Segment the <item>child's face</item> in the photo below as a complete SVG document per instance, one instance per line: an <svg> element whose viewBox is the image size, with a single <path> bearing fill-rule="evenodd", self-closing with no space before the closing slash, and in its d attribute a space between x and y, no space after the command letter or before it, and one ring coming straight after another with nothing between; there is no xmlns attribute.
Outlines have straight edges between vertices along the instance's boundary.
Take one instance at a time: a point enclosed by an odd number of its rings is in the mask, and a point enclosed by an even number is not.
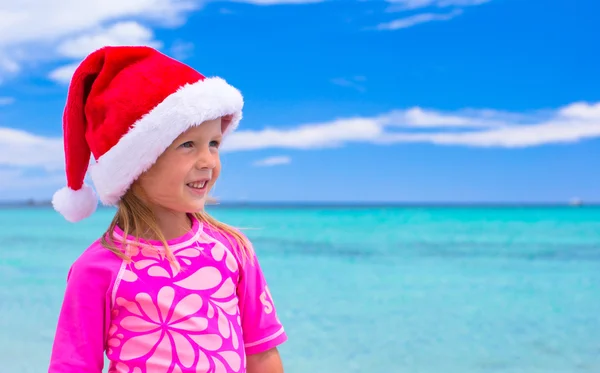
<svg viewBox="0 0 600 373"><path fill-rule="evenodd" d="M187 213L201 210L204 206L208 192L213 186L219 176L221 167L218 149L222 140L222 132L221 119L215 119L191 128L178 137L158 159L156 163L138 179L138 186L142 188L144 199L157 214L162 211Z"/></svg>

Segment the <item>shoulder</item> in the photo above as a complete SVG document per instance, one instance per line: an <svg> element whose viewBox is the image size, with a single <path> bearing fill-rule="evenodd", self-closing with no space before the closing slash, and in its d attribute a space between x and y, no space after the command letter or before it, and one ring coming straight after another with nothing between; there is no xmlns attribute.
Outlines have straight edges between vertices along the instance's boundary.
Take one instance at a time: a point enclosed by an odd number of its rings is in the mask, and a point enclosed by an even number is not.
<svg viewBox="0 0 600 373"><path fill-rule="evenodd" d="M72 264L68 273L67 281L88 281L100 285L109 286L117 276L123 261L123 260L109 250L103 247L99 239L91 244Z"/></svg>
<svg viewBox="0 0 600 373"><path fill-rule="evenodd" d="M232 254L240 268L245 267L249 262L252 263L256 261L255 254L250 240L241 230L234 228L230 228L232 232L227 232L229 231L207 224L202 227L203 235L210 240L224 246L226 250Z"/></svg>

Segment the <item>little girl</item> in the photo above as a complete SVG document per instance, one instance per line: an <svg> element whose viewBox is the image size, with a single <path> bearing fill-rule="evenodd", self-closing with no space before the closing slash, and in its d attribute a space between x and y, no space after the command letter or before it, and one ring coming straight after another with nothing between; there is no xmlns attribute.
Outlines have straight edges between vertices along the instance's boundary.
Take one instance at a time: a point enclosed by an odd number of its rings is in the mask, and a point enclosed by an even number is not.
<svg viewBox="0 0 600 373"><path fill-rule="evenodd" d="M76 222L92 214L97 206L96 193L83 182L88 169L99 198L104 204L117 206L117 212L107 232L92 244L72 265L58 322L49 368L50 373L101 373L105 354L110 363L107 371L117 373L240 372L257 373L281 373L283 369L277 347L288 338L277 315L262 271L249 241L238 231L210 217L204 210L205 201L220 172L219 147L224 137L236 128L241 118L243 99L239 91L219 78L207 78L191 68L149 47L105 47L90 54L77 69L72 79L63 118L67 184L53 196L53 206L69 221ZM90 164L91 153L96 160Z"/></svg>

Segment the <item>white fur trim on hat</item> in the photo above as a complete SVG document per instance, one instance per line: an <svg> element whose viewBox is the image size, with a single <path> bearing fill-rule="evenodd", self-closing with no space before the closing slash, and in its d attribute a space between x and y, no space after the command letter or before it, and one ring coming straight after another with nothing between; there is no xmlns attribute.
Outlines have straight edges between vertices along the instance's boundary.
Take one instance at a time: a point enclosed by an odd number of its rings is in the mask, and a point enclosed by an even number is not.
<svg viewBox="0 0 600 373"><path fill-rule="evenodd" d="M100 200L106 205L115 205L139 176L153 165L161 154L167 149L176 138L192 126L198 125L208 120L213 120L228 115L232 115L232 119L226 133L233 131L238 125L242 115L243 98L240 92L220 78L214 77L184 86L169 96L148 113L138 120L126 134L108 151L98 159L96 163L91 165L89 171Z"/></svg>
<svg viewBox="0 0 600 373"><path fill-rule="evenodd" d="M68 187L64 187L58 190L54 195L52 200L52 204L55 210L62 214L65 218L67 220L74 223L88 217L96 211L98 200L92 188L85 184L78 190L73 190Z"/></svg>

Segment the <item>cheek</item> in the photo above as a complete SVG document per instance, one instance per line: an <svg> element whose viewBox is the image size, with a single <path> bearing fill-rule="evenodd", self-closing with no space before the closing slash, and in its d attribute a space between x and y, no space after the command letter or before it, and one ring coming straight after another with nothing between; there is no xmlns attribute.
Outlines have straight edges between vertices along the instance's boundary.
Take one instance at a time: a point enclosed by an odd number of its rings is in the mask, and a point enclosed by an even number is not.
<svg viewBox="0 0 600 373"><path fill-rule="evenodd" d="M171 194L173 188L180 185L180 178L178 174L178 169L174 167L164 167L162 162L157 162L154 166L147 171L140 179L140 185L144 190L148 196L148 197L153 198L161 197L162 194Z"/></svg>
<svg viewBox="0 0 600 373"><path fill-rule="evenodd" d="M216 164L213 170L212 169L212 173L213 181L212 179L213 184L214 184L220 175L221 169L221 163L219 158L217 158Z"/></svg>
<svg viewBox="0 0 600 373"><path fill-rule="evenodd" d="M217 158L216 163L215 161L215 166L212 170L211 174L212 178L208 187L208 191L212 190L216 183L216 182L220 175L221 169L221 164L219 159Z"/></svg>

